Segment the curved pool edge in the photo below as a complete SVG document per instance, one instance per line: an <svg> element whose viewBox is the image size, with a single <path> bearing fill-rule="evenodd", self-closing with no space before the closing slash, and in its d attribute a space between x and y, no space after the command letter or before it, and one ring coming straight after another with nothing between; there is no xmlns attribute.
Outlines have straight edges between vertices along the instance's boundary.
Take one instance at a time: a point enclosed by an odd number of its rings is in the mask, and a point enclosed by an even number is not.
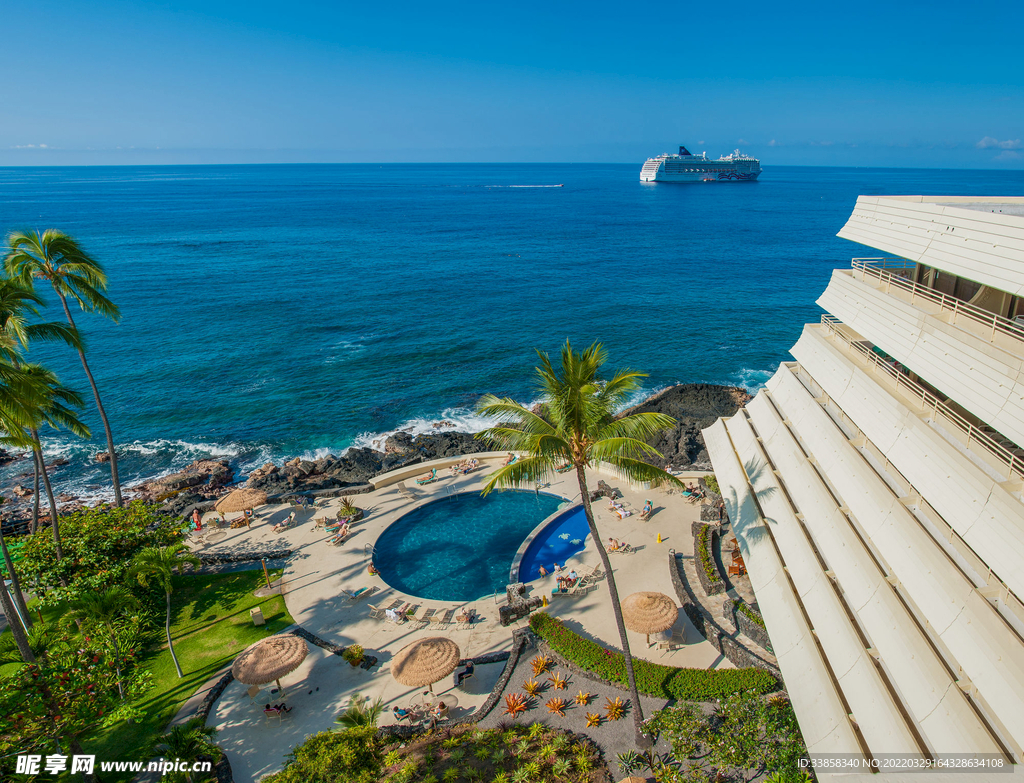
<svg viewBox="0 0 1024 783"><path fill-rule="evenodd" d="M366 544L372 548L371 563L375 560L377 544L388 530L398 524L409 514L432 504L448 501L459 495L482 495L482 490L467 490L467 491L448 493L436 498L423 498L412 504L381 530L372 543ZM582 503L577 503L561 508L542 520L530 533L517 551L513 561L513 567L509 572L516 571L529 545L539 532L543 531L548 524ZM498 594L493 592L488 592L474 599L442 599L428 598L405 590L390 583L381 572L377 577L391 590L414 599L450 603L456 606L463 605L470 602L483 600ZM525 488L509 487L494 491L499 492L507 491L540 494L557 499L565 503L571 502L569 498L557 492Z"/></svg>
<svg viewBox="0 0 1024 783"><path fill-rule="evenodd" d="M510 571L510 585L519 582L519 568L527 550L536 537L542 533L549 526L562 517L573 513L583 506L582 501L578 501L557 511L538 524L526 538L514 557Z"/></svg>

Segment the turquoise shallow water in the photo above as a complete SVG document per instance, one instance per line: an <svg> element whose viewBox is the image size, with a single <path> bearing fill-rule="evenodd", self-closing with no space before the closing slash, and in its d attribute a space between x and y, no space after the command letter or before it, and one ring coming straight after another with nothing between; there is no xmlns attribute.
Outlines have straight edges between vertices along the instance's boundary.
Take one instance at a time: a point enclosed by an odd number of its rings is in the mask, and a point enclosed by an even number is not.
<svg viewBox="0 0 1024 783"><path fill-rule="evenodd" d="M859 194L936 193L1024 196L1023 172L781 168L764 161L764 175L756 184L645 185L638 182L640 160L634 165L548 164L514 165L327 165L0 169L0 229L55 226L74 234L106 265L124 320L117 326L89 316L80 320L120 450L126 483L172 470L200 456L229 456L241 474L268 459L335 452L401 427L423 429L442 416L478 428L470 408L483 391L532 400L533 348L556 350L567 337L579 345L604 340L614 366L628 365L648 372L647 390L678 382L703 381L757 386L774 370L806 322L820 316L814 300L825 286L831 269L869 251L835 237ZM86 445L46 431L48 453L68 456L73 462L56 476L59 491L99 491L107 473L88 458L100 448L102 434L91 408L85 417L99 435ZM32 353L58 371L67 384L89 391L75 356L43 346Z"/></svg>
<svg viewBox="0 0 1024 783"><path fill-rule="evenodd" d="M471 601L504 590L509 581L510 571L515 554L531 531L567 501L551 494L505 489L484 497L477 493L461 493L428 503L409 512L387 528L375 542L375 563L384 581L401 592L427 599L450 601Z"/></svg>
<svg viewBox="0 0 1024 783"><path fill-rule="evenodd" d="M540 566L544 567L548 573L553 573L555 565L564 566L568 558L582 551L590 542L590 532L583 507L578 507L564 513L550 523L534 539L527 548L520 563L518 579L523 582L529 582L540 577Z"/></svg>

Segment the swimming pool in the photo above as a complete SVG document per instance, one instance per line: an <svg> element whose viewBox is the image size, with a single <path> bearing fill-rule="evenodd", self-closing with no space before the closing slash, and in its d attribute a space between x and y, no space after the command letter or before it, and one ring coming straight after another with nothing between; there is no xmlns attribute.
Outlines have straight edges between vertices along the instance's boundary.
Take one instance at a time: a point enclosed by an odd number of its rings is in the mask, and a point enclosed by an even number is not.
<svg viewBox="0 0 1024 783"><path fill-rule="evenodd" d="M583 507L578 506L568 510L547 524L528 545L519 564L518 581L527 582L539 578L541 564L551 574L555 563L563 567L568 558L585 549L590 532Z"/></svg>
<svg viewBox="0 0 1024 783"><path fill-rule="evenodd" d="M555 495L518 490L495 491L486 497L474 492L459 493L419 506L401 517L384 531L375 543L375 563L384 581L401 592L422 598L447 601L471 601L506 589L513 559L527 536L546 518L552 515L567 501Z"/></svg>

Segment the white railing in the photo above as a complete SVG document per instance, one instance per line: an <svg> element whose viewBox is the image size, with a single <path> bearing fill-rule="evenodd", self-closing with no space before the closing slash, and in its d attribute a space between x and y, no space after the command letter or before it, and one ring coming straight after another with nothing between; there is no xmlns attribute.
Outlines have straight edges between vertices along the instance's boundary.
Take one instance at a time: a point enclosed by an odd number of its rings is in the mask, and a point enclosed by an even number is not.
<svg viewBox="0 0 1024 783"><path fill-rule="evenodd" d="M1024 325L961 300L926 287L901 276L897 271L912 268L915 263L902 259L878 258L855 258L850 262L855 276L862 280L873 279L887 294L894 288L910 295L910 304L915 304L917 300L926 301L939 306L951 316L950 323L957 324L958 320L970 322L983 328L989 340L994 340L999 333L1024 342Z"/></svg>
<svg viewBox="0 0 1024 783"><path fill-rule="evenodd" d="M917 399L922 407L930 410L933 419L940 419L966 436L965 446L970 449L974 444L978 444L1004 466L1006 478L1011 479L1015 474L1019 477L1024 477L1024 459L994 439L988 434L951 409L935 396L910 378L905 372L886 360L862 343L854 341L840 329L843 323L831 315L822 315L821 322L831 335L857 352L875 369L881 371L894 387Z"/></svg>

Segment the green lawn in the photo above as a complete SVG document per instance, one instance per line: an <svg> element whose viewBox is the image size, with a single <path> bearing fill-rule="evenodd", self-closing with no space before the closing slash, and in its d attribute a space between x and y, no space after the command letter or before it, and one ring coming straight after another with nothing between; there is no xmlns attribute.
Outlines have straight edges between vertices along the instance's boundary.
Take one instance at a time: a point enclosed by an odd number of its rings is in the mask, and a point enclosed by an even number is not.
<svg viewBox="0 0 1024 783"><path fill-rule="evenodd" d="M149 760L149 747L186 700L203 684L247 646L294 623L280 596L262 599L253 596L252 592L264 583L261 570L215 575L176 576L172 598L172 637L184 677L178 678L168 650L161 622L156 637L159 641L144 653L142 665L153 673L153 686L142 698L139 705L147 714L140 722L100 730L84 737L82 743L87 752L96 754L98 760ZM260 605L267 625L255 628L250 620L249 609ZM122 777L110 772L103 780L128 780L132 775L125 773ZM271 571L271 580L281 574Z"/></svg>

